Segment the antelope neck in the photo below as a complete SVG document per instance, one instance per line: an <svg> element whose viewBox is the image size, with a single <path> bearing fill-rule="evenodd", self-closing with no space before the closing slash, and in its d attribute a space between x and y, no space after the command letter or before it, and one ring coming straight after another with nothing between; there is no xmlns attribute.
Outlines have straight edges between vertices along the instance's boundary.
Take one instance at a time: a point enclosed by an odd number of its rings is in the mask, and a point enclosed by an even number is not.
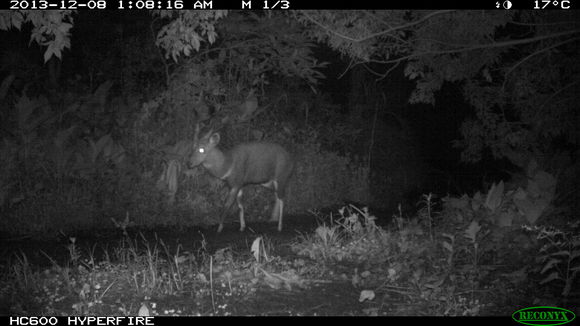
<svg viewBox="0 0 580 326"><path fill-rule="evenodd" d="M231 174L233 167L231 155L228 155L220 150L216 148L210 152L207 157L203 164L204 167L211 172L214 176L224 180Z"/></svg>

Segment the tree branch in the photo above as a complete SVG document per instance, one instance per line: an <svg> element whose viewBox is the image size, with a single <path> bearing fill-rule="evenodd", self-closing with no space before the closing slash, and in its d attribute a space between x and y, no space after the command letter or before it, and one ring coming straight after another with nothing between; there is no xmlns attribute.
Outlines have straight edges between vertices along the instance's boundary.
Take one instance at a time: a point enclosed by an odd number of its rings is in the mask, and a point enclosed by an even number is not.
<svg viewBox="0 0 580 326"><path fill-rule="evenodd" d="M506 84L508 79L508 75L512 72L521 64L534 56L549 50L560 46L567 43L572 42L576 40L580 40L580 38L576 36L576 38L567 39L567 40L542 49L534 52L530 54L521 60L507 71L504 78L504 81L502 86L502 90L504 90Z"/></svg>
<svg viewBox="0 0 580 326"><path fill-rule="evenodd" d="M362 38L356 39L343 34L337 32L333 30L329 27L324 25L313 18L305 11L300 11L304 16L313 23L330 33L336 36L352 42L359 43L367 40L373 38L386 34L391 33L397 30L404 29L421 23L435 16L452 12L456 10L443 10L441 11L437 11L429 14L416 21L412 22L402 25L393 27L383 31L371 34Z"/></svg>

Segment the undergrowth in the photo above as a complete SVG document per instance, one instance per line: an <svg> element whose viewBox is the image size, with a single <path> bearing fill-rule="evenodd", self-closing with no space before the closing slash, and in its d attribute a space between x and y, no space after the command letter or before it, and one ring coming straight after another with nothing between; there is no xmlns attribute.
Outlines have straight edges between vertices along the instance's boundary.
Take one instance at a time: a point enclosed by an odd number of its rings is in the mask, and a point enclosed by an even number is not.
<svg viewBox="0 0 580 326"><path fill-rule="evenodd" d="M180 244L169 246L160 238L149 239L139 232L133 233L128 230L129 220L114 223L124 233L116 245L103 248L103 255L96 257L96 246L86 250L79 248L75 237L69 237L66 247L67 259L58 261L44 253L52 266L45 268L35 265L24 253L15 253L3 268L0 295L5 315L202 315L279 314L275 311L260 311L258 302L268 303L293 296L304 298L297 305L284 310L289 314L316 314L308 298L332 302L336 297L320 290L321 286L332 286L348 293L344 300L359 300L340 314L392 315L459 315L466 316L510 313L524 306L541 303L558 292L561 299L553 304L567 306L577 298L579 244L577 234L546 227L498 227L481 215L475 219L462 218L455 207L447 205L441 210L435 210L437 197L430 194L422 197L418 216L407 219L400 210L387 227L366 209L349 205L328 216L320 216L320 225L311 233L302 234L294 239L290 246L295 255L281 256L277 254L279 244L266 236L257 236L247 248L224 247L208 253L206 240L202 238L195 252L184 250Z"/></svg>

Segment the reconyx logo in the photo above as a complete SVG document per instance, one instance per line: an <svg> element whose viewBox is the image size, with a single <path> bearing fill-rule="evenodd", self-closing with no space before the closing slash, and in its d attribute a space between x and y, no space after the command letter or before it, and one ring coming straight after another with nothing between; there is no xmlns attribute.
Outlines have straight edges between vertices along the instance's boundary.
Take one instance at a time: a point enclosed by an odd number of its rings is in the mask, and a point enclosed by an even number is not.
<svg viewBox="0 0 580 326"><path fill-rule="evenodd" d="M538 306L540 307L533 307L521 309L512 314L512 318L517 322L522 324L535 326L538 325L544 326L553 325L561 325L569 323L575 319L575 314L568 310L556 307Z"/></svg>

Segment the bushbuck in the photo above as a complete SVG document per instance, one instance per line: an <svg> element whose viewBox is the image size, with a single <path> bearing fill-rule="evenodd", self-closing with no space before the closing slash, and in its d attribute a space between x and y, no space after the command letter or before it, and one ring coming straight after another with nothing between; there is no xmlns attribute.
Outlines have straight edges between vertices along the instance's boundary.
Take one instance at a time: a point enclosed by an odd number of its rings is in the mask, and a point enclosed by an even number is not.
<svg viewBox="0 0 580 326"><path fill-rule="evenodd" d="M282 231L284 202L289 181L293 172L294 162L289 152L277 144L265 142L250 142L240 144L229 150L222 151L217 146L220 141L220 134L212 130L199 139L197 135L200 129L196 127L196 136L194 142L194 150L189 163L190 167L201 165L212 175L227 182L230 189L219 220L218 233L222 231L224 219L231 211L235 199L239 208L240 231L245 230L244 209L241 200L244 186L257 184L274 190L276 199L271 218L272 222L278 221L278 231Z"/></svg>

